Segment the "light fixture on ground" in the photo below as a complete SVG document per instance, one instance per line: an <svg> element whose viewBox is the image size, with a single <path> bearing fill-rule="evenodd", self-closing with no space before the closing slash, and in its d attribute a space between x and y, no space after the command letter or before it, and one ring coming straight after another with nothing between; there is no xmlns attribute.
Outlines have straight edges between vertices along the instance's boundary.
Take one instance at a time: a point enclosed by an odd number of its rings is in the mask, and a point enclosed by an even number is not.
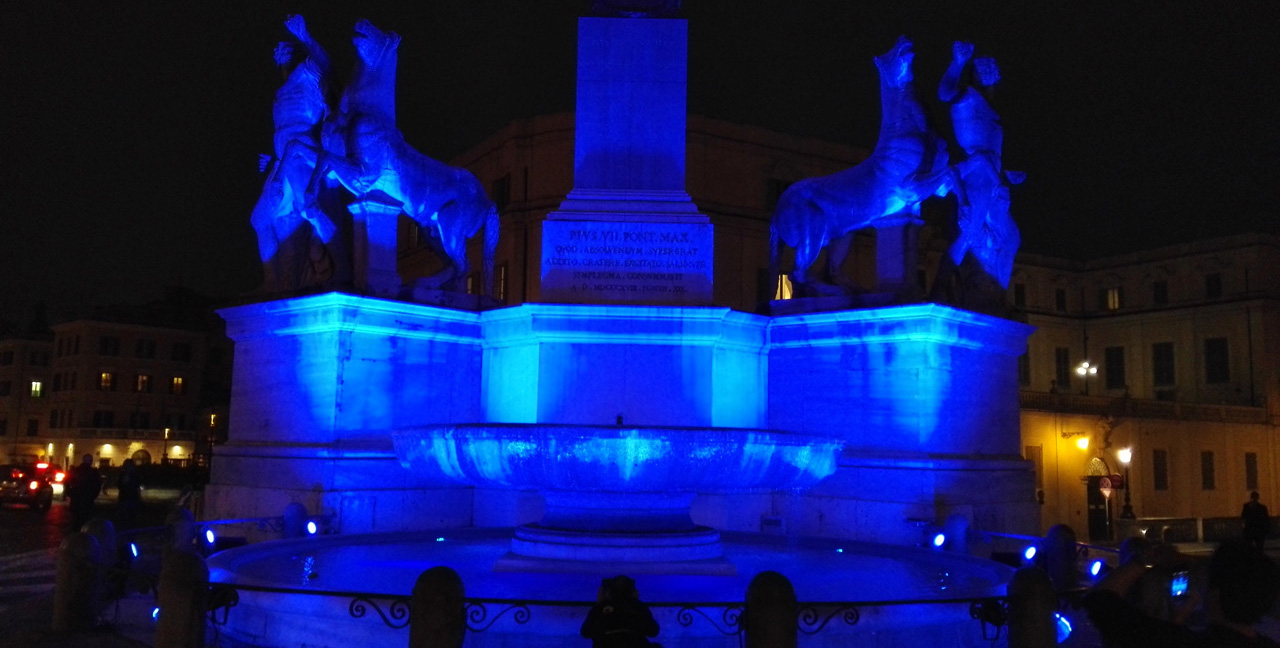
<svg viewBox="0 0 1280 648"><path fill-rule="evenodd" d="M1126 447L1117 451L1117 457L1119 461L1124 467L1124 502L1121 514L1121 519L1137 519L1131 503L1131 490L1130 473L1129 469L1132 456L1132 450Z"/></svg>

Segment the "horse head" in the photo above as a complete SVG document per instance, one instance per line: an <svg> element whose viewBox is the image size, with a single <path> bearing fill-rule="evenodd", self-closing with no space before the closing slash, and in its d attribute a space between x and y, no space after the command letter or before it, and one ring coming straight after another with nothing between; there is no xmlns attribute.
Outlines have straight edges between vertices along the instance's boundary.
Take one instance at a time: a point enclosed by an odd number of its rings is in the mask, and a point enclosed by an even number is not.
<svg viewBox="0 0 1280 648"><path fill-rule="evenodd" d="M894 46L886 53L874 59L880 74L882 86L902 89L907 87L913 80L912 64L914 57L912 41L905 36L900 36Z"/></svg>
<svg viewBox="0 0 1280 648"><path fill-rule="evenodd" d="M355 30L356 34L353 41L360 62L366 67L372 70L380 69L388 62L394 63L395 53L401 38L395 33L382 31L365 18L356 23Z"/></svg>

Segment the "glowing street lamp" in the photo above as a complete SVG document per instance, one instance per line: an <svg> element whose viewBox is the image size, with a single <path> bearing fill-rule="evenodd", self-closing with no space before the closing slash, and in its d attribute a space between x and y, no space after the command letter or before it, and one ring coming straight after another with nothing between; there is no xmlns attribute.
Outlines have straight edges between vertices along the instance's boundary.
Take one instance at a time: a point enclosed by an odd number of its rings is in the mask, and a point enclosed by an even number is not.
<svg viewBox="0 0 1280 648"><path fill-rule="evenodd" d="M1093 365L1087 360L1082 362L1076 369L1076 373L1081 376L1084 382L1085 391L1085 395L1089 395L1089 378L1095 376L1098 370L1097 366Z"/></svg>
<svg viewBox="0 0 1280 648"><path fill-rule="evenodd" d="M1117 458L1124 467L1125 472L1124 479L1124 502L1121 514L1121 519L1136 519L1131 502L1131 487L1129 466L1132 458L1132 450L1126 447L1117 451Z"/></svg>

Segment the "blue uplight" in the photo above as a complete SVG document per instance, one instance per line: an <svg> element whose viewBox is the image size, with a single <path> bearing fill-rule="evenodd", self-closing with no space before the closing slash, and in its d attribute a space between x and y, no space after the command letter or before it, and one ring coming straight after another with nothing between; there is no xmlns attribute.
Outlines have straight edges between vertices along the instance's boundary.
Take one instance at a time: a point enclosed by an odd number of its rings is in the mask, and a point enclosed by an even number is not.
<svg viewBox="0 0 1280 648"><path fill-rule="evenodd" d="M1063 643L1070 637L1072 630L1072 626L1070 620L1055 611L1054 616L1057 635L1056 639L1059 644Z"/></svg>
<svg viewBox="0 0 1280 648"><path fill-rule="evenodd" d="M1091 576L1097 578L1101 573L1105 566L1105 562L1099 558L1090 563L1089 572Z"/></svg>
<svg viewBox="0 0 1280 648"><path fill-rule="evenodd" d="M214 531L211 529L206 529L205 534L205 539L208 544L212 546L215 542L216 538Z"/></svg>
<svg viewBox="0 0 1280 648"><path fill-rule="evenodd" d="M317 533L318 529L316 522L313 520L309 520L306 525L306 530L309 535L314 535Z"/></svg>
<svg viewBox="0 0 1280 648"><path fill-rule="evenodd" d="M1032 561L1037 554L1037 547L1033 545L1026 547L1023 554L1025 561Z"/></svg>
<svg viewBox="0 0 1280 648"><path fill-rule="evenodd" d="M442 537L437 537L436 540L436 542L444 542L446 538Z"/></svg>
<svg viewBox="0 0 1280 648"><path fill-rule="evenodd" d="M139 550L137 544L131 542L129 546L130 547L130 551L133 557L136 558L139 556Z"/></svg>
<svg viewBox="0 0 1280 648"><path fill-rule="evenodd" d="M157 621L160 613L160 607L154 607L151 613L151 617L153 621Z"/></svg>
<svg viewBox="0 0 1280 648"><path fill-rule="evenodd" d="M940 548L944 545L946 541L946 537L944 533L939 532L934 535L931 542L935 548Z"/></svg>

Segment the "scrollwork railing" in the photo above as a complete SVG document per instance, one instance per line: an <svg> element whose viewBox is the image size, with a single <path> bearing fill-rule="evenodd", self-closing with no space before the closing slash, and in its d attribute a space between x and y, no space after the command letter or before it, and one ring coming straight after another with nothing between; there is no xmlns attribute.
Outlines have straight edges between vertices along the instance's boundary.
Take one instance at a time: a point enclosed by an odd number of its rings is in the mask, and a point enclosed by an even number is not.
<svg viewBox="0 0 1280 648"><path fill-rule="evenodd" d="M386 613L373 597L358 595L349 602L348 611L352 618L363 618L367 612L367 607L372 607L387 626L394 629L401 629L409 626L410 616L410 599L406 597L397 597L391 598Z"/></svg>
<svg viewBox="0 0 1280 648"><path fill-rule="evenodd" d="M805 606L800 609L797 618L797 626L800 633L812 636L822 631L835 617L840 616L843 622L848 626L856 625L860 620L860 612L857 606L852 604L847 604L834 607L825 616L819 611L818 606Z"/></svg>
<svg viewBox="0 0 1280 648"><path fill-rule="evenodd" d="M476 599L465 601L464 606L468 631L477 633L486 631L508 612L514 611L512 617L516 624L523 625L528 623L532 615L531 611L525 602L501 601L488 601ZM488 618L488 607L487 603L506 606L494 614L492 618Z"/></svg>
<svg viewBox="0 0 1280 648"><path fill-rule="evenodd" d="M718 622L704 611L702 606L684 604L679 607L676 616L677 622L683 627L691 627L696 620L695 613L703 618L708 622L719 632L724 635L729 636L740 634L742 630L740 622L744 608L738 605L730 604L723 604L720 623Z"/></svg>

